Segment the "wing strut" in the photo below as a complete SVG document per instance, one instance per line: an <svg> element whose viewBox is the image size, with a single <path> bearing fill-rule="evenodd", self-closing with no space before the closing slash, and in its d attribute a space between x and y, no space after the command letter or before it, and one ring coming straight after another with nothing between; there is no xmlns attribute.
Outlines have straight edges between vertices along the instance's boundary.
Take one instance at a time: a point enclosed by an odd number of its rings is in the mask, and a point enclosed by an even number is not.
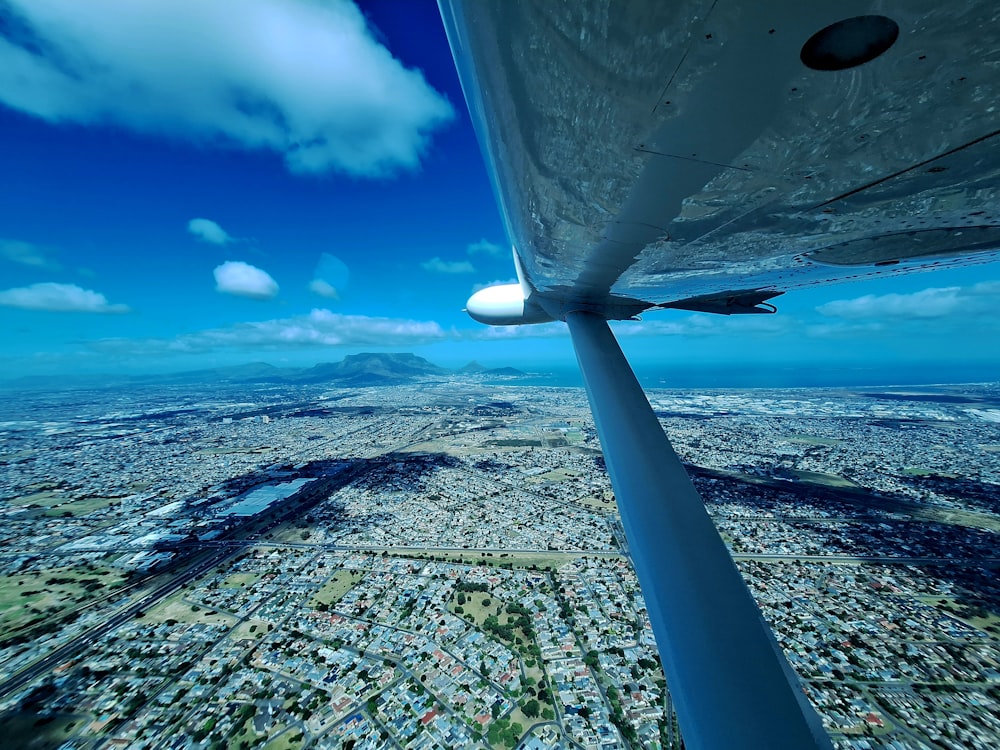
<svg viewBox="0 0 1000 750"><path fill-rule="evenodd" d="M828 750L832 747L818 716L808 701L705 509L703 502L670 444L605 319L591 312L571 312L566 316L638 578L644 597L687 750Z"/></svg>

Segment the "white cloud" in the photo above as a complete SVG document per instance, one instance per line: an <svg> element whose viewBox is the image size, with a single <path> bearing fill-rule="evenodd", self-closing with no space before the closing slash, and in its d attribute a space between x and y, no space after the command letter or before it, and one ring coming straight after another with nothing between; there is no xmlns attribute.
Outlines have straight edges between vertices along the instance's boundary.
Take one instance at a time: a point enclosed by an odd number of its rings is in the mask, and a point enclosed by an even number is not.
<svg viewBox="0 0 1000 750"><path fill-rule="evenodd" d="M313 279L308 286L309 290L319 295L330 299L339 300L340 296L336 288L327 282L321 279Z"/></svg>
<svg viewBox="0 0 1000 750"><path fill-rule="evenodd" d="M781 334L787 332L793 323L789 318L765 314L752 314L727 316L703 313L696 313L677 319L658 319L650 315L638 321L619 321L612 323L617 336L649 336L680 335L701 337L711 335L737 335L741 334L760 335Z"/></svg>
<svg viewBox="0 0 1000 750"><path fill-rule="evenodd" d="M129 312L129 308L122 304L109 304L106 298L103 294L74 285L51 282L44 282L30 285L26 287L8 289L0 292L0 305L25 309L64 312L119 313Z"/></svg>
<svg viewBox="0 0 1000 750"><path fill-rule="evenodd" d="M32 244L23 241L0 239L0 258L22 265L45 270L55 270L60 267L58 263L47 257L43 250Z"/></svg>
<svg viewBox="0 0 1000 750"><path fill-rule="evenodd" d="M506 251L501 247L482 238L479 242L472 243L467 246L467 251L469 255L485 254L494 257L500 257L504 255Z"/></svg>
<svg viewBox="0 0 1000 750"><path fill-rule="evenodd" d="M882 320L892 319L897 320L932 319L953 317L965 318L995 309L1000 302L1000 282L979 282L971 287L951 287L929 288L914 293L904 294L867 295L852 299L831 301L815 308L824 316L849 320L877 319Z"/></svg>
<svg viewBox="0 0 1000 750"><path fill-rule="evenodd" d="M464 337L479 340L506 340L524 338L546 338L569 337L569 330L563 322L550 322L546 323L514 326L483 326L472 330Z"/></svg>
<svg viewBox="0 0 1000 750"><path fill-rule="evenodd" d="M609 321L617 337L689 336L698 337L724 335L755 335L768 336L786 333L795 323L787 319L781 319L767 315L720 316L704 314L691 314L679 319L656 319L652 317L638 321ZM515 326L484 326L469 330L463 337L477 339L545 338L569 336L568 328L561 322Z"/></svg>
<svg viewBox="0 0 1000 750"><path fill-rule="evenodd" d="M211 220L203 218L196 218L189 221L187 227L189 232L200 240L211 244L224 245L234 241L234 238L227 233L219 224Z"/></svg>
<svg viewBox="0 0 1000 750"><path fill-rule="evenodd" d="M0 38L0 101L13 108L52 122L110 124L140 132L281 153L289 170L298 173L340 172L360 176L382 176L418 167L431 133L453 117L454 111L446 99L428 85L420 71L407 69L373 37L361 12L348 0L91 0L8 0L8 35Z"/></svg>
<svg viewBox="0 0 1000 750"><path fill-rule="evenodd" d="M271 299L278 294L279 288L274 279L266 272L256 267L240 261L227 261L217 267L213 271L216 282L216 290L223 293L247 297L255 299Z"/></svg>
<svg viewBox="0 0 1000 750"><path fill-rule="evenodd" d="M403 346L424 344L442 340L449 336L437 322L337 314L325 309L314 309L307 315L256 322L241 323L224 328L206 330L169 339L106 339L92 344L96 349L112 353L150 355L211 352L227 349L272 350L346 346Z"/></svg>
<svg viewBox="0 0 1000 750"><path fill-rule="evenodd" d="M425 270L436 273L455 274L472 273L476 270L469 261L444 261L439 257L435 257L423 262L419 265Z"/></svg>

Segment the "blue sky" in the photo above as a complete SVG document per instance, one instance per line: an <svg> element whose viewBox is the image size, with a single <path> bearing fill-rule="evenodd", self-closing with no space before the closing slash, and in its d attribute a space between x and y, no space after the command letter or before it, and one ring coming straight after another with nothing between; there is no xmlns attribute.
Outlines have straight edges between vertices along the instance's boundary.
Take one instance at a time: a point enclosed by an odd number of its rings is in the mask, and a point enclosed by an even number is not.
<svg viewBox="0 0 1000 750"><path fill-rule="evenodd" d="M435 3L422 1L352 4L344 0L143 0L11 0L0 11L0 376L86 372L147 372L265 361L278 365L310 365L360 351L412 351L452 367L471 360L531 369L572 365L573 353L561 324L510 330L486 329L460 312L476 285L512 280L508 245L465 107ZM736 319L666 311L617 328L624 347L639 368L695 367L768 371L784 367L947 367L1000 377L997 307L1000 302L1000 263L792 293L779 298L777 316Z"/></svg>

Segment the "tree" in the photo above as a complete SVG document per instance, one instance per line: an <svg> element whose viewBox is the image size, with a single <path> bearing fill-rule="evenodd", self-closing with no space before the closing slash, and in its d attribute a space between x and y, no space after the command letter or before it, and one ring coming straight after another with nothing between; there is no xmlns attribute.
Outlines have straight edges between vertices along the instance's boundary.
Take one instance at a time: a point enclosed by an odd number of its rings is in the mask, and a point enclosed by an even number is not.
<svg viewBox="0 0 1000 750"><path fill-rule="evenodd" d="M531 699L522 706L522 710L525 715L531 718L538 717L540 712L540 703L535 699Z"/></svg>

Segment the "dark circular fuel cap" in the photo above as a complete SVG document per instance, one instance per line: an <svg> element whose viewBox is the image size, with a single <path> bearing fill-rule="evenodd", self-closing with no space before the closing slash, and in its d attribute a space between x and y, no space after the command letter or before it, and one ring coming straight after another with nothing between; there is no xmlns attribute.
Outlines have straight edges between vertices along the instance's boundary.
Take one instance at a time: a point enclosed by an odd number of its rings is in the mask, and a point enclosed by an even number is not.
<svg viewBox="0 0 1000 750"><path fill-rule="evenodd" d="M825 71L838 71L864 64L881 55L895 43L899 34L899 28L896 22L886 16L876 15L864 15L841 20L818 31L803 45L800 55L802 62L811 69Z"/></svg>

